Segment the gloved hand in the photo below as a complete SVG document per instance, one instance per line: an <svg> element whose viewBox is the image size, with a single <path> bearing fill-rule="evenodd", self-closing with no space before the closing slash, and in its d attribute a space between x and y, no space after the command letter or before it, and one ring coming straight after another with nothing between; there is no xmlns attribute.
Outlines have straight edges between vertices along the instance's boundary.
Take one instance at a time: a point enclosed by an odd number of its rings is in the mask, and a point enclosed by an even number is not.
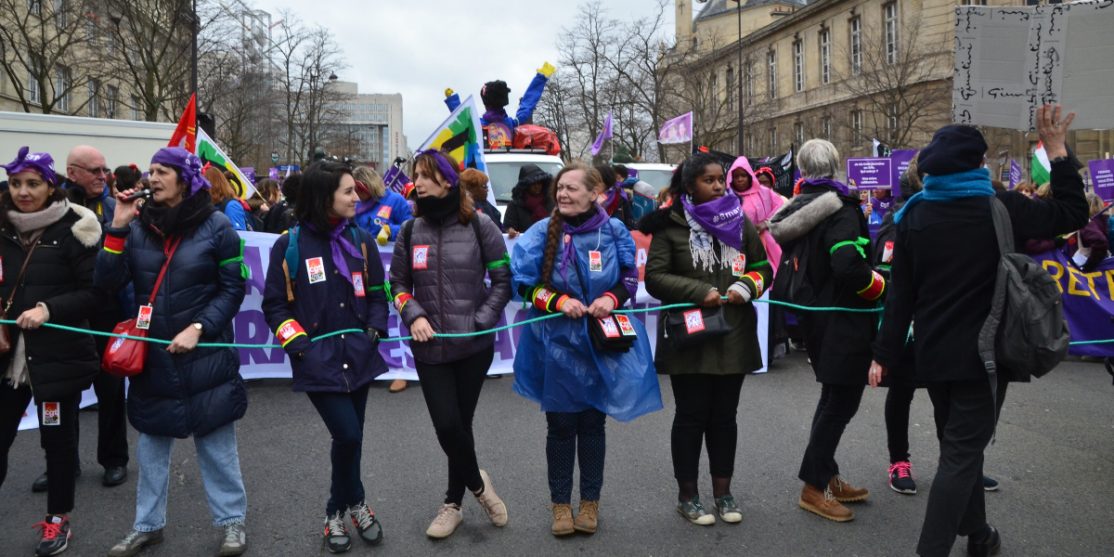
<svg viewBox="0 0 1114 557"><path fill-rule="evenodd" d="M541 67L537 69L537 72L543 75L548 78L556 71L556 67L546 61Z"/></svg>
<svg viewBox="0 0 1114 557"><path fill-rule="evenodd" d="M446 98L450 97L455 93L452 88L445 88L444 93L444 94Z"/></svg>
<svg viewBox="0 0 1114 557"><path fill-rule="evenodd" d="M389 225L384 224L376 237L376 240L379 245L384 246L388 243L391 234L391 230Z"/></svg>

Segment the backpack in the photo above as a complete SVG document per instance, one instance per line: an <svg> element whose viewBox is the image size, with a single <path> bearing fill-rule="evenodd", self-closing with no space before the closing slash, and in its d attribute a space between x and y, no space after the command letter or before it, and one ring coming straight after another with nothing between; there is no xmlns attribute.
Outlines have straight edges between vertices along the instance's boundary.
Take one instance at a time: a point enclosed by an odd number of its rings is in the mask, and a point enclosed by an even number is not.
<svg viewBox="0 0 1114 557"><path fill-rule="evenodd" d="M1059 364L1066 356L1070 341L1068 328L1063 314L1062 297L1058 284L1044 268L1027 255L1015 252L1010 217L1005 205L995 197L991 202L993 222L1001 254L990 312L979 333L978 350L988 374L993 395L997 396L997 370L1002 369L1005 373L1004 378L1011 381L1028 381L1030 377L1042 377Z"/></svg>
<svg viewBox="0 0 1114 557"><path fill-rule="evenodd" d="M543 126L531 124L521 124L514 129L513 148L518 149L544 149L547 155L556 155L560 154L560 145L556 133L552 130Z"/></svg>
<svg viewBox="0 0 1114 557"><path fill-rule="evenodd" d="M786 302L806 306L816 305L817 297L817 291L813 286L809 276L809 268L808 263L812 259L807 252L809 242L803 237L783 247L781 258L770 295L771 300Z"/></svg>

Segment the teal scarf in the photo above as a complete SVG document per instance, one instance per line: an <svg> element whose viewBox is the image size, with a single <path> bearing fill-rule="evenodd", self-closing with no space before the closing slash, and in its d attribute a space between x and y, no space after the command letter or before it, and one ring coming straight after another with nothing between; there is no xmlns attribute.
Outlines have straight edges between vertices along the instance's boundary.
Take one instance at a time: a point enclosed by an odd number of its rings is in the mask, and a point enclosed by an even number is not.
<svg viewBox="0 0 1114 557"><path fill-rule="evenodd" d="M922 201L949 201L963 198L989 196L995 195L990 179L989 168L978 168L973 170L938 176L926 176L923 183L923 190L909 198L901 209L895 214L894 222L899 223L911 207Z"/></svg>

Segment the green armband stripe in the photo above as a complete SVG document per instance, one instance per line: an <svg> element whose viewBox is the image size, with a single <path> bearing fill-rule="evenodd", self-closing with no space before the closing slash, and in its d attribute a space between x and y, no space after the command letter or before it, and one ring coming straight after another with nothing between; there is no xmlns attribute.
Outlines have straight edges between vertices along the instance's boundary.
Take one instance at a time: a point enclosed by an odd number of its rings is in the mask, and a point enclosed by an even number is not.
<svg viewBox="0 0 1114 557"><path fill-rule="evenodd" d="M766 268L771 266L768 260L761 260L761 261L750 263L746 265L746 269L751 269L765 266Z"/></svg>
<svg viewBox="0 0 1114 557"><path fill-rule="evenodd" d="M860 237L852 241L844 241L836 243L830 248L829 253L831 255L835 253L839 249L846 246L853 246L865 260L867 257L864 248L869 245L869 238Z"/></svg>
<svg viewBox="0 0 1114 557"><path fill-rule="evenodd" d="M381 291L389 294L391 287L389 281L385 281L384 283L377 285L369 287L368 290L370 292L377 292Z"/></svg>
<svg viewBox="0 0 1114 557"><path fill-rule="evenodd" d="M486 264L486 269L493 270L505 266L509 266L510 260L509 254L505 253L503 257L499 259L493 261Z"/></svg>
<svg viewBox="0 0 1114 557"><path fill-rule="evenodd" d="M222 267L227 264L239 263L242 278L246 280L250 278L250 271L244 262L244 257L245 241L241 238L239 241L239 255L219 262L218 266Z"/></svg>

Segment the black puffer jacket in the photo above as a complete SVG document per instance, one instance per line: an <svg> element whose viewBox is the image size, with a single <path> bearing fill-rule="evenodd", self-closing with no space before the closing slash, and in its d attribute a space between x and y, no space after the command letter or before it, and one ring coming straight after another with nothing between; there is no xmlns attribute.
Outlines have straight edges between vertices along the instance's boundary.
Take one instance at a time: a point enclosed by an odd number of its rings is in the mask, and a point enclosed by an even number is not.
<svg viewBox="0 0 1114 557"><path fill-rule="evenodd" d="M90 317L104 298L93 286L93 272L101 231L96 215L91 210L70 203L68 212L59 220L45 229L32 255L20 287L6 316L13 320L39 302L45 303L50 314L50 323L88 328ZM25 336L28 371L33 392L38 401L57 401L77 394L88 387L99 371L99 362L93 337L46 327L31 331L22 331L13 325L9 327L13 349L21 334ZM0 296L5 302L9 297L27 254L13 226L5 221L0 227L0 256L3 280L0 284ZM6 372L12 356L11 352L0 356L0 376Z"/></svg>
<svg viewBox="0 0 1114 557"><path fill-rule="evenodd" d="M479 227L471 223L461 224L455 214L443 222L432 222L425 217L419 217L404 226L395 245L390 272L392 292L404 323L409 326L419 317L426 317L436 333L467 333L494 327L503 315L503 310L511 298L511 279L509 266L506 262L506 245L497 226L485 215L475 214ZM440 364L462 359L493 345L494 334L479 337L438 339L410 344L415 360L429 364ZM485 273L490 277L490 286L485 285ZM413 297L404 304L400 304L408 296Z"/></svg>
<svg viewBox="0 0 1114 557"><path fill-rule="evenodd" d="M536 183L543 183L542 195L546 205L546 217L553 211L553 197L551 183L553 177L533 164L526 164L520 168L518 181L512 190L512 200L506 207L502 225L503 230L514 229L521 233L528 229L541 218L535 218L531 211L526 205L525 198L530 187Z"/></svg>
<svg viewBox="0 0 1114 557"><path fill-rule="evenodd" d="M130 421L138 431L152 435L186 438L190 435L202 436L243 416L247 406L247 396L239 371L239 355L232 348L198 348L186 354L170 354L164 346L153 345L149 348L144 372L130 379L127 408ZM203 324L201 342L233 343L232 319L238 312L245 293L245 279L243 270L243 243L225 215L213 211L204 222L183 235L155 301L149 337L170 340L195 321ZM115 288L133 279L137 303L146 305L165 258L163 237L135 219L127 229L108 229L109 236L126 237L126 244L121 255L103 249L96 261L96 283L106 289Z"/></svg>

